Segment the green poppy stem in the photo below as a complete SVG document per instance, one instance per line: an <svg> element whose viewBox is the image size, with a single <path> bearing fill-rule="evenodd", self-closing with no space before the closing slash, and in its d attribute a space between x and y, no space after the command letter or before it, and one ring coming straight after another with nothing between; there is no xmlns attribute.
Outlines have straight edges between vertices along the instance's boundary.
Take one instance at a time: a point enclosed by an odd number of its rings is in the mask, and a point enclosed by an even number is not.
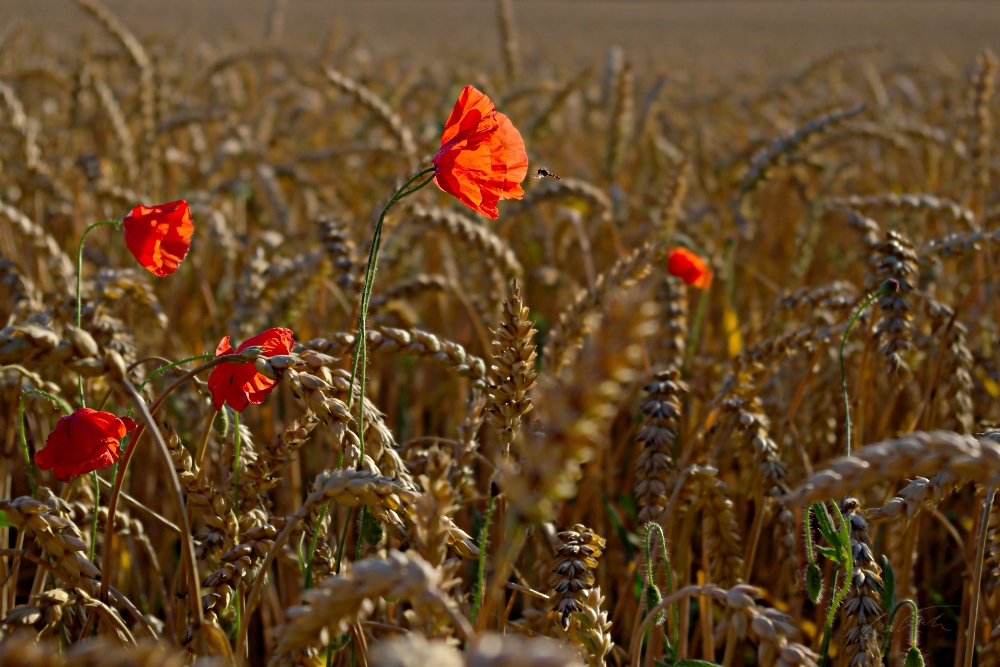
<svg viewBox="0 0 1000 667"><path fill-rule="evenodd" d="M370 300L380 247L384 219L390 208L401 199L417 191L431 182L433 177L427 178L412 188L408 187L423 176L435 172L436 167L430 167L416 174L400 187L385 205L376 223L370 247L359 312L357 339L353 361L347 402L349 408L353 406L355 380L358 379L360 402L358 424L359 445L360 453L358 464L359 469L363 466L365 453L363 418L363 411L366 376L365 369L367 362L366 324Z"/></svg>
<svg viewBox="0 0 1000 667"><path fill-rule="evenodd" d="M77 255L76 296L76 326L81 329L82 317L81 287L82 277L83 249L85 240L90 231L101 226L113 225L117 226L122 224L121 221L101 221L92 224L86 228L81 236L78 244ZM83 376L78 374L78 386L81 406L86 408L83 383Z"/></svg>
<svg viewBox="0 0 1000 667"><path fill-rule="evenodd" d="M100 505L100 483L97 472L92 470L91 474L94 487L95 498L93 515L91 525L91 536L88 559L93 563L96 547L96 539L99 509Z"/></svg>
<svg viewBox="0 0 1000 667"><path fill-rule="evenodd" d="M60 399L50 393L37 389L30 389L22 392L18 404L17 423L26 472L28 476L32 497L37 499L37 489L33 466L28 446L24 429L24 402L26 397L30 395L39 395L47 398L54 403L67 415L71 414L69 407Z"/></svg>

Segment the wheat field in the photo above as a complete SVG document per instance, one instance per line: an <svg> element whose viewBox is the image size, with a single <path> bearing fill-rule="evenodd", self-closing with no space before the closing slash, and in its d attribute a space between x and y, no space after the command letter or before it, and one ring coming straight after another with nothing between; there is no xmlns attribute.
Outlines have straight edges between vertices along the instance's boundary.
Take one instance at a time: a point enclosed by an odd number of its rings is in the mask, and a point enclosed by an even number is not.
<svg viewBox="0 0 1000 667"><path fill-rule="evenodd" d="M629 3L637 41L589 43L571 20L547 36L532 17L567 11L566 3L427 3L456 22L387 25L388 40L350 28L368 10L355 6L330 30L315 3L251 2L217 43L165 26L159 15L97 0L41 1L0 26L0 520L0 666L321 665L390 667L825 666L1000 665L1000 299L1000 168L996 56L986 46L1000 19L990 3L928 3L917 17L879 8L898 40L885 48L872 34L789 35L785 50L754 46L735 20L711 39L748 38L700 62L692 46L676 61L641 24L656 3ZM559 176L525 180L523 200L503 201L494 222L430 186L395 204L394 191L431 161L455 97L466 83L486 92L522 133L531 165ZM63 413L85 405L140 423L104 468L64 483L34 463ZM172 276L153 277L134 262L117 226L88 229L99 221L121 221L136 204L187 200L195 227L190 253ZM210 372L239 361L270 381L270 395L240 411L215 402ZM294 347L276 356L252 347L215 360L219 338L240 342L277 326L294 332ZM706 258L715 276L707 290L688 285L668 269L677 246ZM371 299L362 297L378 213L389 205ZM454 28L463 58L419 46ZM933 24L949 31L932 51ZM415 3L394 3L394 12L419 12ZM677 10L693 26L698 8ZM52 11L47 33L34 25Z"/></svg>

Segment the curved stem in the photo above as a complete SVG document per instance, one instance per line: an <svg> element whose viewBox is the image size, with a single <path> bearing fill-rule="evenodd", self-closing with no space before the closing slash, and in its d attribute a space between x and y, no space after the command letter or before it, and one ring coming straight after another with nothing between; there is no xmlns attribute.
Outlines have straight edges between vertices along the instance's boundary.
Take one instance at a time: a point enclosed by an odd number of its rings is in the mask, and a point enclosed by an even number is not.
<svg viewBox="0 0 1000 667"><path fill-rule="evenodd" d="M911 630L910 645L914 647L918 645L918 631L919 614L917 606L913 600L909 599L905 599L897 604L890 612L886 625L886 635L883 643L882 654L883 662L885 662L892 644L893 628L896 616L899 610L906 606L910 607L911 615Z"/></svg>
<svg viewBox="0 0 1000 667"><path fill-rule="evenodd" d="M667 543L663 529L658 523L650 522L647 526L647 530L645 542L646 556L647 579L650 586L655 586L653 574L651 540L653 532L658 532L660 539L661 552L665 570L668 596L672 596L674 592L672 578L672 570L667 549ZM674 648L679 644L679 618L680 612L679 602L674 604L672 610L673 622L672 635Z"/></svg>
<svg viewBox="0 0 1000 667"><path fill-rule="evenodd" d="M133 433L119 461L118 466L108 504L108 516L105 526L105 535L110 535L113 528L113 522L125 474L139 440L145 429L145 424L141 423ZM198 374L223 363L243 361L241 354L231 354L214 358L183 375L168 386L149 406L149 413L154 414L167 397L177 388ZM112 568L111 547L113 540L106 538L102 552L101 600L106 601L111 578L110 573Z"/></svg>
<svg viewBox="0 0 1000 667"><path fill-rule="evenodd" d="M47 398L54 403L68 416L71 412L69 407L61 400L50 393L37 389L30 389L22 392L18 404L17 421L19 434L25 466L25 469L28 476L32 497L37 499L37 489L33 466L28 446L24 429L24 402L26 397L30 395L39 395Z"/></svg>
<svg viewBox="0 0 1000 667"><path fill-rule="evenodd" d="M81 290L84 241L91 230L101 226L112 225L116 226L122 224L121 221L100 221L92 224L85 229L81 236L78 244L77 255L76 296L76 326L81 329L82 315ZM78 374L78 385L79 389L81 406L85 406L85 402L83 386L83 376Z"/></svg>
<svg viewBox="0 0 1000 667"><path fill-rule="evenodd" d="M204 623L204 619L197 566L190 525L187 514L185 501L178 476L173 464L167 444L154 421L151 408L147 408L141 396L127 379L121 379L121 384L134 403L144 424L150 432L168 470L168 483L178 516L180 532L182 567L186 569L189 580L187 593L194 627L197 631ZM102 588L109 583L110 577L106 571L102 576ZM125 466L119 468L119 475L123 474ZM112 539L106 539L105 544L111 543ZM109 505L109 517L113 516ZM110 553L106 546L104 554ZM106 535L111 536L110 530Z"/></svg>
<svg viewBox="0 0 1000 667"><path fill-rule="evenodd" d="M386 214L395 203L430 183L433 178L426 179L416 186L408 189L410 185L425 175L435 171L437 167L431 167L420 172L408 180L389 200L384 207L375 226L370 248L361 298L358 321L358 330L347 401L349 409L353 406L355 380L358 379L360 403L358 422L358 428L360 455L358 462L359 469L363 466L365 453L363 410L365 390L365 370L367 359L366 321L381 242L382 228Z"/></svg>

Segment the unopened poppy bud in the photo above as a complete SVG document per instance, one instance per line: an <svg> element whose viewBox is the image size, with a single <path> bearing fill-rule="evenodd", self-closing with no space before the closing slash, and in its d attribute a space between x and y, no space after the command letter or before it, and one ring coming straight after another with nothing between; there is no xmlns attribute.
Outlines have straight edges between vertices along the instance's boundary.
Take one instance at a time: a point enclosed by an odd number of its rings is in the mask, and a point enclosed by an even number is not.
<svg viewBox="0 0 1000 667"><path fill-rule="evenodd" d="M907 653L904 662L904 667L924 667L924 661L921 653L916 646L911 646Z"/></svg>
<svg viewBox="0 0 1000 667"><path fill-rule="evenodd" d="M646 586L646 606L645 613L648 613L662 602L662 594L656 586L651 584ZM666 614L662 611L655 617L655 623L659 625L664 623L666 619Z"/></svg>
<svg viewBox="0 0 1000 667"><path fill-rule="evenodd" d="M898 294L900 290L900 285L899 281L893 278L890 278L883 283L879 290L882 295Z"/></svg>
<svg viewBox="0 0 1000 667"><path fill-rule="evenodd" d="M821 571L819 567L815 562L810 562L807 567L805 585L807 594L809 598L814 604L818 604L822 593L823 585L823 579Z"/></svg>
<svg viewBox="0 0 1000 667"><path fill-rule="evenodd" d="M127 373L127 368L124 360L120 353L112 349L106 349L104 357L105 365L110 376L114 379L120 381L125 380Z"/></svg>
<svg viewBox="0 0 1000 667"><path fill-rule="evenodd" d="M228 431L230 419L228 410L222 409L217 412L214 420L213 421L213 428L220 437L224 437Z"/></svg>

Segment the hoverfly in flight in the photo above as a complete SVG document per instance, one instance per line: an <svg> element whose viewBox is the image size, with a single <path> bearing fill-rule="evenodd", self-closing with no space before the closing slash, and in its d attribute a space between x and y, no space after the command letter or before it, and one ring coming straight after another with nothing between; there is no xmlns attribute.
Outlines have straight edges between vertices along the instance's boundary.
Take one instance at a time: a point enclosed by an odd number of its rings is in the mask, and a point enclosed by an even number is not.
<svg viewBox="0 0 1000 667"><path fill-rule="evenodd" d="M544 168L539 168L536 173L531 175L530 178L538 179L545 178L551 178L557 180L561 180L560 176L553 173Z"/></svg>

